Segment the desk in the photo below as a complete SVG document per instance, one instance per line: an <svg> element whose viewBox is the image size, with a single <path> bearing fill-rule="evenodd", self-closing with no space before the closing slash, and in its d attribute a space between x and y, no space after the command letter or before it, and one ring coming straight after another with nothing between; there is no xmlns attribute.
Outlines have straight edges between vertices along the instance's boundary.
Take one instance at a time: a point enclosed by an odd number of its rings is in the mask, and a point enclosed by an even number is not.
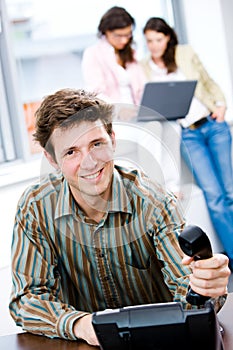
<svg viewBox="0 0 233 350"><path fill-rule="evenodd" d="M58 339L50 339L42 336L38 336L27 333L23 333L19 334L16 334L5 336L0 337L0 350L42 350L40 349L48 350L74 350L72 349L81 350L90 350L99 349L98 347L94 347L90 346L84 342L69 341ZM229 293L227 300L221 311L217 314L220 322L224 329L224 350L233 350L233 331L232 327L233 317L233 293Z"/></svg>
<svg viewBox="0 0 233 350"><path fill-rule="evenodd" d="M43 336L28 334L30 333L23 333L19 334L16 334L5 336L0 337L0 349L3 350L61 350L92 350L99 349L99 347L95 347L91 346L84 342L80 342L64 340L60 339L50 339Z"/></svg>

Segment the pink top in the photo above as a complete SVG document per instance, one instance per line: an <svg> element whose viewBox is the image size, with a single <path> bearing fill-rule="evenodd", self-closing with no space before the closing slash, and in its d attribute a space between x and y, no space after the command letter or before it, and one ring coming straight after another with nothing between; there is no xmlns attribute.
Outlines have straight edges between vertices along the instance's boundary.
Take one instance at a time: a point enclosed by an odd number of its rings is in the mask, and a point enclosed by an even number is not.
<svg viewBox="0 0 233 350"><path fill-rule="evenodd" d="M116 59L113 47L109 44L105 38L103 37L95 44L84 51L82 63L82 69L84 81L86 89L97 92L100 97L110 102L115 103L121 102L121 98L119 80L119 66ZM128 63L126 69L128 76L129 83L134 104L139 105L146 80L144 73L141 67L136 61L132 63Z"/></svg>

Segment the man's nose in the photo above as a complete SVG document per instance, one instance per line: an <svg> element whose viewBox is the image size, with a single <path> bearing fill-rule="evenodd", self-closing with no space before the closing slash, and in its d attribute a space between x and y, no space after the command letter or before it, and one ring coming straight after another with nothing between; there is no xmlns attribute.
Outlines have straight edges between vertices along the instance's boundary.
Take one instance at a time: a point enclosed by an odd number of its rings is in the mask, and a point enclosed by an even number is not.
<svg viewBox="0 0 233 350"><path fill-rule="evenodd" d="M92 153L93 152L90 152L86 154L83 158L81 162L81 167L85 169L92 169L96 166L97 162L95 158Z"/></svg>

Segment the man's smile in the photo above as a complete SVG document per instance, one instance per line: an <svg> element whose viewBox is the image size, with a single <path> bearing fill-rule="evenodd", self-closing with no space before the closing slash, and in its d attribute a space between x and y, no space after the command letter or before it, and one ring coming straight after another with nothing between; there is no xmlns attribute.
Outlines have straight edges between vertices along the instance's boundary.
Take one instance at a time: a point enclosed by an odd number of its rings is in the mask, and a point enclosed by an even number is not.
<svg viewBox="0 0 233 350"><path fill-rule="evenodd" d="M102 173L103 169L100 170L95 173L88 175L83 175L79 177L90 180L95 179Z"/></svg>

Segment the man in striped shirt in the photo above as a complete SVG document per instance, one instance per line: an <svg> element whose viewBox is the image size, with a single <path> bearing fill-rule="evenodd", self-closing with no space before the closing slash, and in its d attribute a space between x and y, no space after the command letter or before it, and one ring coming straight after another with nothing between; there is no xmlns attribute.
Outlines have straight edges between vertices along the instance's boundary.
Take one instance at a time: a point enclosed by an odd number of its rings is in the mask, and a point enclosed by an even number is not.
<svg viewBox="0 0 233 350"><path fill-rule="evenodd" d="M185 309L190 307L185 298L189 284L197 293L221 300L222 295L226 294L229 274L228 259L225 255L217 254L210 259L193 262L191 258L184 257L179 247L177 237L184 227L185 223L175 196L167 192L137 169L127 169L114 165L115 136L112 126L113 106L97 98L95 94L81 90L63 89L45 98L36 113L36 127L35 138L44 149L45 156L56 170L25 190L19 201L15 218L12 248L12 272L13 280L10 307L11 314L17 324L32 333L73 340L83 339L92 345L99 345L92 324L92 315L94 311L131 305L171 301L180 301Z"/></svg>

